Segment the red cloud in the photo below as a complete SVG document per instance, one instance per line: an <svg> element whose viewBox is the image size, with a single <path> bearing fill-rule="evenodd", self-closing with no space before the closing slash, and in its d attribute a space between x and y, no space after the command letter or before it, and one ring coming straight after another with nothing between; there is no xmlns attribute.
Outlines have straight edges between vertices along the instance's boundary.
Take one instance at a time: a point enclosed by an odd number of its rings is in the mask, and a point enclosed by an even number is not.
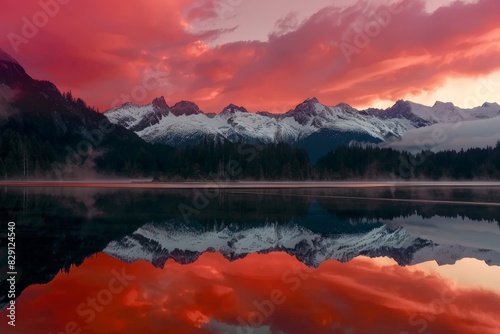
<svg viewBox="0 0 500 334"><path fill-rule="evenodd" d="M72 268L69 274L61 273L49 284L29 286L17 300L17 316L16 333L58 333L79 328L86 333L214 333L228 326L240 333L250 333L246 325L268 326L273 333L343 333L348 333L350 328L357 333L417 333L426 330L435 333L498 333L500 322L497 315L500 304L500 296L490 291L458 288L452 283L439 277L395 265L382 265L373 260L362 258L343 264L336 261L326 261L318 269L309 269L293 257L283 253L274 253L263 255L252 255L231 263L216 253L202 255L196 262L188 265L181 265L168 260L163 270L144 262L125 264L102 253L87 260L80 267ZM2 321L2 330L7 325ZM5 318L6 310L0 314Z"/></svg>
<svg viewBox="0 0 500 334"><path fill-rule="evenodd" d="M331 105L343 101L358 105L367 104L379 98L396 100L409 93L435 89L447 79L459 76L470 76L485 75L499 69L500 39L497 21L500 3L490 0L482 0L475 4L466 5L459 3L441 9L431 14L427 13L421 1L403 1L402 5L391 10L386 7L376 7L365 2L360 2L347 9L342 10L332 7L323 9L306 21L297 29L284 35L271 35L267 43L243 42L223 46L205 54L197 63L210 64L211 59L225 59L225 66L234 68L229 79L218 81L199 73L193 78L194 83L204 82L223 91L212 103L214 108L229 100L246 105L251 109L256 110L268 107L275 108L296 103L305 97L314 95ZM229 53L234 53L236 48L250 53L251 48L257 52L249 59L238 57L224 58Z"/></svg>
<svg viewBox="0 0 500 334"><path fill-rule="evenodd" d="M423 1L404 0L396 7L378 6L363 0L347 8L326 7L299 24L295 15L289 15L280 20L277 33L270 33L268 41L242 41L212 47L206 44L232 28L193 33L189 24L220 18L221 6L214 0L183 0L165 1L155 0L144 3L128 0L120 2L90 0L85 2L72 1L60 7L59 12L26 44L19 44L19 54L14 54L33 76L51 80L64 90L71 90L104 110L112 104L129 100L145 104L157 95L166 95L170 104L183 99L196 101L206 111L219 111L230 102L246 106L251 110L266 110L281 112L313 94L329 105L344 101L354 105L365 105L378 99L396 100L408 94L434 90L450 78L483 76L500 69L500 29L498 23L500 4L497 0L480 0L471 4L455 2L432 13L426 12ZM21 33L23 15L30 19L41 7L34 2L28 5L17 2L9 5L9 15L1 20L2 31ZM160 81L144 89L144 82L150 79L152 69ZM2 44L11 45L5 36ZM13 54L12 47L4 47Z"/></svg>

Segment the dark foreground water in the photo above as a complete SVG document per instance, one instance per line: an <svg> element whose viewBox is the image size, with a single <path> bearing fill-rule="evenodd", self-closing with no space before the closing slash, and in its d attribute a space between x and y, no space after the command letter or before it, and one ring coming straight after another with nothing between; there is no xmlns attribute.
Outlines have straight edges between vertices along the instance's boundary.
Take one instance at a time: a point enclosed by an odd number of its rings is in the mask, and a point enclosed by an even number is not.
<svg viewBox="0 0 500 334"><path fill-rule="evenodd" d="M354 187L332 189L117 189L18 187L0 188L1 243L7 245L8 222L15 222L16 290L16 327L8 325L9 290L7 248L2 246L1 279L1 333L407 333L499 333L500 287L500 187L420 187L366 188Z"/></svg>

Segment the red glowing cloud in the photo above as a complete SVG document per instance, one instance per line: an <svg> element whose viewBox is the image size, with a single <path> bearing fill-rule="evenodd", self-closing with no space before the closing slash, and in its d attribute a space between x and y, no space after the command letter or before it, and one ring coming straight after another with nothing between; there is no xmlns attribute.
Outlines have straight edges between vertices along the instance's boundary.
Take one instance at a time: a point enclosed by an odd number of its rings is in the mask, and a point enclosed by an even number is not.
<svg viewBox="0 0 500 334"><path fill-rule="evenodd" d="M9 15L2 14L1 28L25 39L21 42L8 33L2 41L3 48L14 55L34 77L52 80L63 90L72 89L75 94L106 111L110 106L129 100L143 105L159 95L165 95L170 105L181 99L193 100L204 110L217 112L230 102L246 106L252 111L263 110L282 112L308 97L316 96L325 103L334 104L342 101L355 105L365 105L381 99L396 100L408 95L434 91L450 79L471 77L471 85L477 77L486 76L500 69L500 29L498 23L500 4L497 0L479 0L475 3L454 2L431 13L426 11L424 1L404 0L397 6L383 6L361 1L347 7L325 7L302 22L298 22L297 16L285 13L265 42L244 40L218 45L216 41L223 34L235 28L229 25L224 29L193 31L192 25L217 16L218 2L211 0L184 0L139 2L130 0L119 2L90 0L83 2L58 0L67 3L58 5L58 12L31 38L22 37L23 17L30 22L43 23L36 15L42 10L37 1L9 3ZM457 91L458 104L461 96Z"/></svg>
<svg viewBox="0 0 500 334"><path fill-rule="evenodd" d="M318 269L309 269L293 257L283 253L273 253L264 255L251 255L231 263L218 254L204 254L193 264L181 265L168 260L163 270L144 262L125 264L102 253L87 260L80 267L72 268L69 274L61 273L49 284L29 286L17 300L17 319L16 333L47 333L76 332L79 328L84 333L216 333L231 329L233 333L251 333L250 326L267 328L273 333L332 333L352 330L363 333L416 333L427 329L434 333L497 333L500 326L497 312L500 307L500 296L492 291L460 288L445 279L413 269L362 258L344 264L334 261L326 261Z"/></svg>

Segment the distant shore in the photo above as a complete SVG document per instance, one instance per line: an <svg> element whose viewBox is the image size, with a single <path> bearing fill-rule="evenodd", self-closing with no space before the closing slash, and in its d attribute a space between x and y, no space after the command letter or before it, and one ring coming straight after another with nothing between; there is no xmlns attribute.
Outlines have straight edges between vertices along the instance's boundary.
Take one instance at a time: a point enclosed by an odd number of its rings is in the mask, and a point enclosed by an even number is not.
<svg viewBox="0 0 500 334"><path fill-rule="evenodd" d="M353 181L297 182L290 181L276 182L265 181L261 182L257 181L217 182L153 182L142 179L140 180L118 180L106 181L102 180L92 181L0 181L0 187L57 187L80 188L127 188L150 189L189 189L208 188L231 189L313 189L321 188L325 189L330 188L382 188L405 187L462 187L466 188L473 187L500 187L500 182L480 181L412 181L404 182L362 181L357 182Z"/></svg>

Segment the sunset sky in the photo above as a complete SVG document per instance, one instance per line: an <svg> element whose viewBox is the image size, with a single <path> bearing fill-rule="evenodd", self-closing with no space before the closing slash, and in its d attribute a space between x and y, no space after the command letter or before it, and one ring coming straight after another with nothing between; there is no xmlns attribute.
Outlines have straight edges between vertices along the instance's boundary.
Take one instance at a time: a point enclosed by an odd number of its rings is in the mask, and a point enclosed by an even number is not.
<svg viewBox="0 0 500 334"><path fill-rule="evenodd" d="M387 107L400 98L431 105L437 100L454 102L457 106L468 107L486 102L500 102L500 1L496 0L373 0L357 1L343 0L155 0L146 1L124 0L119 2L108 0L25 0L10 2L0 0L2 4L0 47L16 58L33 78L51 80L63 91L71 91L102 111L128 100L142 105L163 94L170 105L183 99L198 103L205 112L217 112L230 103L241 104L251 111L265 110L277 113L285 112L308 97L317 96L322 103L333 105L344 102L359 108L369 106Z"/></svg>
<svg viewBox="0 0 500 334"><path fill-rule="evenodd" d="M29 286L16 301L19 321L15 333L61 333L70 325L69 333L81 328L84 333L234 333L257 334L284 333L396 333L403 334L427 332L432 333L498 333L500 298L498 287L488 276L498 275L499 267L490 267L478 260L462 260L453 266L437 267L434 262L405 268L386 258L372 259L362 257L344 264L332 260L323 262L317 269L308 268L294 257L284 253L253 254L231 263L218 253L204 253L194 264L180 265L169 259L162 270L142 261L127 264L101 253L86 260L81 266L71 268L69 274L61 272L50 283ZM253 321L257 327L250 331L245 324ZM462 282L451 280L459 271ZM120 284L116 279L116 273L123 279ZM7 325L2 321L0 330ZM90 304L93 297L96 307ZM0 315L5 318L5 309Z"/></svg>

